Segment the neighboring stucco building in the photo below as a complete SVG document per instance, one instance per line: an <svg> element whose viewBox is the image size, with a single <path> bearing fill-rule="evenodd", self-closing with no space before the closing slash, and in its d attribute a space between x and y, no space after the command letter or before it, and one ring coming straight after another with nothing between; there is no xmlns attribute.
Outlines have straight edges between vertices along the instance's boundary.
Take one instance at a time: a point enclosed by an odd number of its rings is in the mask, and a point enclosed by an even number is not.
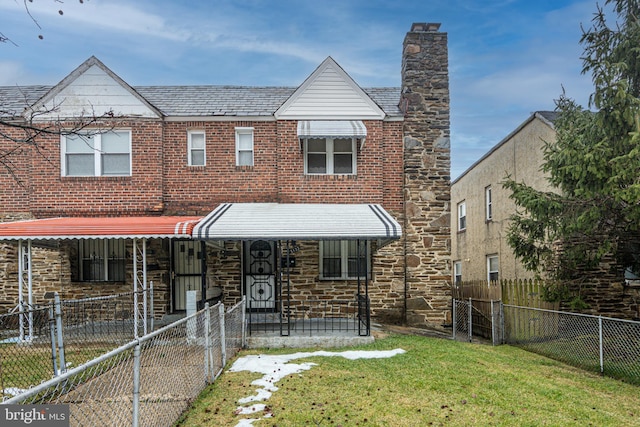
<svg viewBox="0 0 640 427"><path fill-rule="evenodd" d="M523 182L539 191L550 191L551 188L540 168L543 163L543 150L544 142L555 142L555 131L553 125L556 113L548 111L540 111L534 113L522 124L494 147L453 182L451 187L452 215L451 219L453 280L473 281L480 280L515 279L531 278L533 274L525 270L520 262L516 260L506 240L510 217L515 211L515 203L509 198L510 192L502 187L501 183L508 176L519 182Z"/></svg>
<svg viewBox="0 0 640 427"><path fill-rule="evenodd" d="M114 113L92 126L94 134L85 138L74 135L39 135L40 154L26 148L15 155L13 174L0 170L0 267L0 308L16 307L21 285L33 287L33 303L41 302L44 291L59 291L65 299L129 291L134 281L154 281L154 302L159 314L185 310L185 291L198 290L203 301L213 295L230 305L247 296L250 309L281 313L287 308L308 306L319 301L350 300L382 321L437 327L450 322L450 174L448 57L446 33L439 32L439 24L416 23L407 34L403 47L401 88L362 88L330 56L299 87L171 86L131 86L95 57L87 60L55 86L0 87L0 99L15 111L8 119L19 123L29 111L55 110L38 116L43 127L61 118L71 120L87 113ZM14 142L0 139L0 148L10 148ZM3 129L19 138L20 129ZM28 258L28 270L16 260ZM137 256L144 256L144 265L135 264Z"/></svg>

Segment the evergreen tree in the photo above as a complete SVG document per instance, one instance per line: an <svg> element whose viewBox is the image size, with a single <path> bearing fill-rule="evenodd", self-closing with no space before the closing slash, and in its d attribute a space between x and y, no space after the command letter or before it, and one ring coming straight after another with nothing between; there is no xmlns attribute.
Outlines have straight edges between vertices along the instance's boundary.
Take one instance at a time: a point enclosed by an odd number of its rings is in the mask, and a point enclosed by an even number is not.
<svg viewBox="0 0 640 427"><path fill-rule="evenodd" d="M594 89L589 100L589 109L583 108L563 93L556 102L557 119L555 123L557 140L545 143L543 171L547 173L556 192L540 192L509 178L502 184L512 192L511 196L518 208L512 219L508 237L509 244L527 269L558 279L574 279L588 274L591 269L601 268L606 260L617 278L623 279L626 267L640 272L640 0L606 0L604 5L612 10L608 13L598 6L590 28L582 31L580 43L584 45L583 73L591 73Z"/></svg>

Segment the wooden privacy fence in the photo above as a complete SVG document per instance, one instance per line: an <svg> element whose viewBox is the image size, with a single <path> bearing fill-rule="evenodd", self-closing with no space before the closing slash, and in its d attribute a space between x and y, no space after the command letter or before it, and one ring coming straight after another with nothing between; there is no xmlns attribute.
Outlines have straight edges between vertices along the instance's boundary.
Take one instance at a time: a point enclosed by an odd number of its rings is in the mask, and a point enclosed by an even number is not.
<svg viewBox="0 0 640 427"><path fill-rule="evenodd" d="M496 281L478 281L458 282L452 286L452 298L455 300L470 301L469 308L472 319L472 335L489 339L496 339L492 335L496 313L492 310L493 302L500 301L504 304L517 306L550 310L559 310L559 302L550 302L543 300L544 288L551 284L541 280L525 279L505 280ZM521 319L517 316L524 316L523 312L512 312L502 313L504 323L511 325L517 324L530 333L529 329L539 329L540 327L534 319Z"/></svg>
<svg viewBox="0 0 640 427"><path fill-rule="evenodd" d="M487 301L501 301L505 304L544 309L557 310L560 304L556 302L548 302L543 299L544 292L544 288L551 284L543 280L529 279L505 279L505 280L486 282L488 281L476 281L458 282L452 286L452 298L457 299Z"/></svg>

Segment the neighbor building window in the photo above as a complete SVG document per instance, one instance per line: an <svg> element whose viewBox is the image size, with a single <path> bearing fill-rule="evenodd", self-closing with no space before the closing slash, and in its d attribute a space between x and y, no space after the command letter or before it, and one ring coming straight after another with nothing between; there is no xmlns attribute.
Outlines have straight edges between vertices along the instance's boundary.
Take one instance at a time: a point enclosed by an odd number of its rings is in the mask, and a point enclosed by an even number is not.
<svg viewBox="0 0 640 427"><path fill-rule="evenodd" d="M354 240L337 240L333 241L320 241L320 279L327 279L344 280L351 279L364 278L369 276L370 267L369 256L370 250L367 242Z"/></svg>
<svg viewBox="0 0 640 427"><path fill-rule="evenodd" d="M491 221L492 219L492 191L491 186L487 186L485 189L485 201L486 221Z"/></svg>
<svg viewBox="0 0 640 427"><path fill-rule="evenodd" d="M126 256L124 239L85 239L79 241L78 256L79 254L79 279L82 281L116 281L121 282L125 280L125 264Z"/></svg>
<svg viewBox="0 0 640 427"><path fill-rule="evenodd" d="M236 166L254 166L254 128L236 128Z"/></svg>
<svg viewBox="0 0 640 427"><path fill-rule="evenodd" d="M356 145L355 138L309 138L304 140L305 162L305 174L356 174Z"/></svg>
<svg viewBox="0 0 640 427"><path fill-rule="evenodd" d="M62 161L61 168L62 176L131 176L131 132L127 130L115 130L100 134L90 135L62 135L61 140Z"/></svg>
<svg viewBox="0 0 640 427"><path fill-rule="evenodd" d="M188 131L188 166L205 166L206 162L206 150L205 131Z"/></svg>
<svg viewBox="0 0 640 427"><path fill-rule="evenodd" d="M497 255L491 255L487 257L487 277L488 281L495 281L499 280L499 263Z"/></svg>
<svg viewBox="0 0 640 427"><path fill-rule="evenodd" d="M457 260L454 264L454 283L458 284L462 282L462 262Z"/></svg>
<svg viewBox="0 0 640 427"><path fill-rule="evenodd" d="M466 229L466 203L464 202L460 202L457 207L458 207L458 231L462 231Z"/></svg>

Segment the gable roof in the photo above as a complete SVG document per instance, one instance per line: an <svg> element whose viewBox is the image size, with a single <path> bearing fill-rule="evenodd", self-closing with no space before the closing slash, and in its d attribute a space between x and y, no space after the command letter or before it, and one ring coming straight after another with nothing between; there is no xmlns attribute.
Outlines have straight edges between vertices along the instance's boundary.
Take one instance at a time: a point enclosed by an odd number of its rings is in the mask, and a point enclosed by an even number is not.
<svg viewBox="0 0 640 427"><path fill-rule="evenodd" d="M451 182L451 186L456 183L479 164L506 143L516 134L521 131L524 127L535 119L538 119L554 130L554 122L558 114L557 112L551 111L537 111L533 113L522 123L480 158L476 161L459 176Z"/></svg>
<svg viewBox="0 0 640 427"><path fill-rule="evenodd" d="M277 119L316 119L336 120L381 119L385 118L385 113L332 58L328 56L318 67L274 114Z"/></svg>
<svg viewBox="0 0 640 427"><path fill-rule="evenodd" d="M255 116L273 116L274 112L295 92L296 87L261 87L200 85L198 86L136 86L132 88L165 117L213 117L228 116L232 117ZM52 86L33 85L31 86L0 86L0 104L4 110L0 112L0 117L19 116L27 106L33 104L51 90ZM364 92L383 110L387 118L402 118L403 114L398 107L400 96L400 87L384 87L382 88L363 88Z"/></svg>
<svg viewBox="0 0 640 427"><path fill-rule="evenodd" d="M56 85L54 86L31 106L31 109L37 111L43 108L51 111L51 105L47 108L47 104L53 104L65 110L69 106L71 111L77 110L77 107L90 107L94 109L103 107L108 111L113 103L110 99L103 105L96 105L96 100L114 95L114 91L120 92L116 96L122 98L123 92L134 100L133 104L125 106L136 110L136 116L142 111L147 111L150 116L160 117L161 113L143 97L99 60L95 56L91 56ZM99 93L84 93L77 88L71 89L74 84L88 74L92 70L96 70L102 74L111 85L106 85L104 79L100 83ZM113 111L117 115L126 115L132 113L128 111ZM96 84L95 80L85 83L94 90ZM94 111L95 115L100 116L107 111ZM72 105L65 105L65 101L71 101ZM63 99L57 101L56 96ZM55 115L61 115L58 110Z"/></svg>

